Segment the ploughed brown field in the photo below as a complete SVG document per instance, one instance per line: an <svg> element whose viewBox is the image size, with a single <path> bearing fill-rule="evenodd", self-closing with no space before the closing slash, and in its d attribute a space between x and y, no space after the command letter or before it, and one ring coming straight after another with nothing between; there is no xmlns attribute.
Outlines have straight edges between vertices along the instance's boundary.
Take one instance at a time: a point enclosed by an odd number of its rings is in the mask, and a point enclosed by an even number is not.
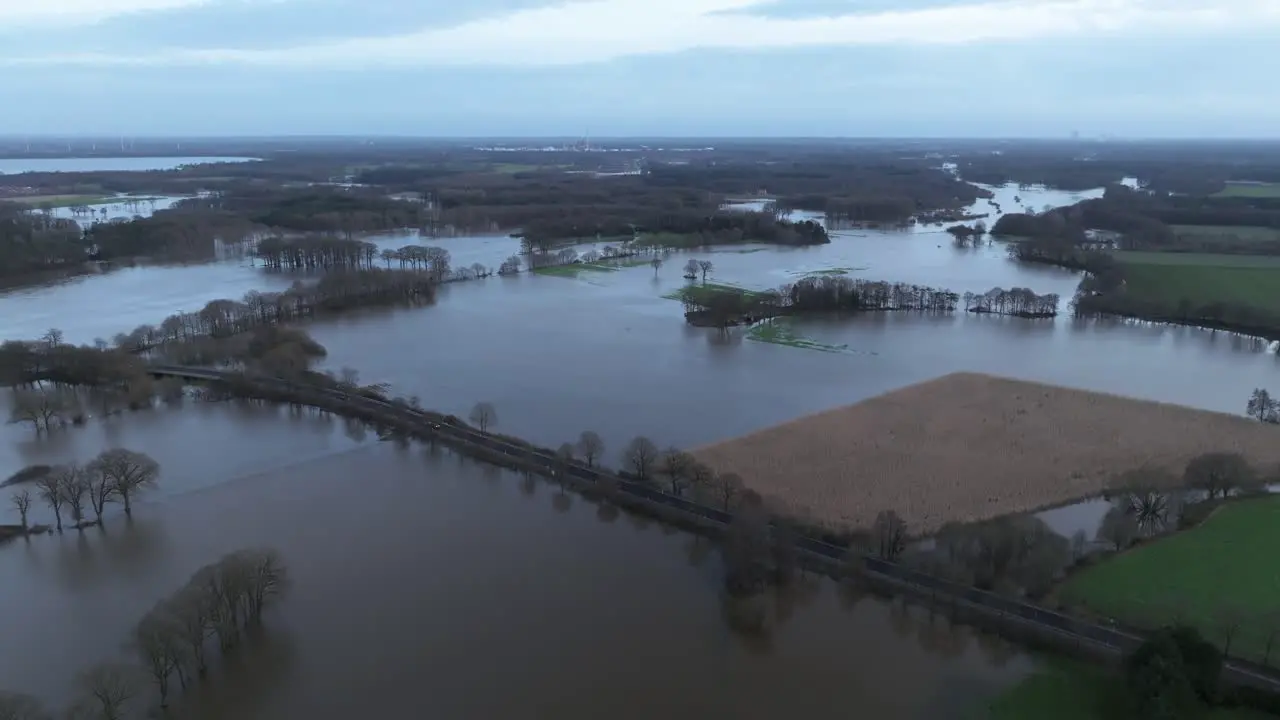
<svg viewBox="0 0 1280 720"><path fill-rule="evenodd" d="M738 473L749 487L787 511L838 529L869 527L880 510L893 509L907 521L911 534L926 534L951 521L967 522L1040 509L1100 494L1118 473L1148 464L1169 468L1179 476L1188 459L1209 451L1239 452L1262 467L1280 462L1280 429L1245 417L978 374L958 373L695 450L692 454L718 471Z"/></svg>

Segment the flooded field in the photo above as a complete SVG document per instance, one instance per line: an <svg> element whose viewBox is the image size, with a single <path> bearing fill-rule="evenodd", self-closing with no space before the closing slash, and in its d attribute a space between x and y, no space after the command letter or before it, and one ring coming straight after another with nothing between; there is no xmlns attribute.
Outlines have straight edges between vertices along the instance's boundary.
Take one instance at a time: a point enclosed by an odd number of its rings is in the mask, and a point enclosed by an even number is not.
<svg viewBox="0 0 1280 720"><path fill-rule="evenodd" d="M0 583L4 586L0 630L12 652L0 654L3 682L58 704L71 693L77 669L123 655L127 632L138 617L205 563L239 547L267 545L281 550L295 579L287 599L267 617L266 633L214 667L211 680L175 708L175 716L203 720L334 719L367 713L406 718L427 709L443 717L683 718L716 717L773 718L800 711L807 717L847 717L852 708L886 720L954 718L1029 672L1033 661L1006 643L898 603L844 592L828 581L808 578L799 590L771 599L775 619L767 636L743 636L728 629L718 597L720 562L704 541L626 516L614 517L576 496L456 457L369 441L360 444L319 420L246 419L241 409L212 406L190 409L196 421L183 424L162 413L122 417L111 441L149 452L163 463L162 491L137 507L131 524L116 516L103 528L0 546ZM87 426L63 453L78 457L96 450L106 431ZM37 457L55 460L52 447Z"/></svg>

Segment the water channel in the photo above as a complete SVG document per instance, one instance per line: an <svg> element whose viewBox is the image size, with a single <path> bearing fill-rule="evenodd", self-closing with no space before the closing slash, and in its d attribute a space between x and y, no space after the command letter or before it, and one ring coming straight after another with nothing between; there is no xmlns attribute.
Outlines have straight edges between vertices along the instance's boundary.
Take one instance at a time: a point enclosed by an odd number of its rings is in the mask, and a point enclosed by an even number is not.
<svg viewBox="0 0 1280 720"><path fill-rule="evenodd" d="M0 427L0 477L30 463L86 459L107 446L149 451L164 466L163 487L128 525L115 517L102 532L36 538L0 548L0 635L23 652L0 654L0 679L53 701L65 700L77 668L119 653L131 622L200 566L237 547L264 543L282 549L297 577L256 652L239 654L180 712L195 718L344 717L358 712L397 716L428 710L443 717L566 716L774 717L799 711L815 717L949 718L1029 672L1033 661L1008 647L874 597L853 604L827 582L816 582L766 642L748 640L726 629L716 596L717 565L688 536L624 519L608 522L589 503L470 462L362 438L339 420L288 417L284 411L195 404L98 421L39 440L17 426ZM1019 286L1069 297L1078 279L1073 273L1011 263L1000 244L957 250L940 228L837 232L828 246L794 249L748 246L675 254L656 273L648 266L559 277L534 274L447 285L433 308L368 310L311 324L309 331L329 349L328 367L357 367L365 382L389 382L397 395L417 394L427 407L463 414L479 399L496 404L500 430L553 446L593 428L614 453L636 433L682 447L712 442L957 370L976 370L1238 413L1252 388L1273 383L1277 360L1256 342L1222 333L1121 323L889 315L799 323L796 331L831 350L799 349L685 326L679 303L663 297L683 285L680 268L688 256L713 260L713 280L771 288L818 269L974 291ZM287 287L294 278L235 261L195 266L128 269L0 295L0 338L33 338L57 326L75 343L112 335L218 298ZM390 236L374 239L385 248L417 242L446 246L457 264L497 264L519 245L507 236L437 240ZM999 203L1010 212L1017 193L1032 207L1073 202L1079 195L1001 187ZM1056 510L1063 531L1083 520Z"/></svg>

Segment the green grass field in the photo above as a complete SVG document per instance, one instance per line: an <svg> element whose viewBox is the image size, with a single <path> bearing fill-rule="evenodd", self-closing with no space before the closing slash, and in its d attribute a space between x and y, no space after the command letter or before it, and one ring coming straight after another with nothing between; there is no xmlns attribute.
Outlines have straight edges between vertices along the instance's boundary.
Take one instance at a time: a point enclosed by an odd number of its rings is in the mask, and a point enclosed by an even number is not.
<svg viewBox="0 0 1280 720"><path fill-rule="evenodd" d="M809 339L797 334L791 322L785 318L776 318L770 321L757 323L751 327L747 333L747 338L754 341L763 342L790 347L836 353L849 353L849 348L847 344L837 345L828 344Z"/></svg>
<svg viewBox="0 0 1280 720"><path fill-rule="evenodd" d="M1046 668L1028 677L997 697L985 708L973 715L973 720L1129 720L1121 678L1096 667L1065 661L1053 661ZM1213 708L1202 715L1203 720L1264 720L1273 716L1246 709Z"/></svg>
<svg viewBox="0 0 1280 720"><path fill-rule="evenodd" d="M627 258L623 260L611 261L602 261L594 263L578 263L566 265L546 266L533 269L535 274L558 277L576 278L585 273L602 273L617 272L624 268L648 265L650 260L641 258Z"/></svg>
<svg viewBox="0 0 1280 720"><path fill-rule="evenodd" d="M1280 228L1252 226L1217 226L1173 225L1172 229L1177 237L1200 242L1211 243L1217 241L1255 243L1263 244L1280 242Z"/></svg>
<svg viewBox="0 0 1280 720"><path fill-rule="evenodd" d="M1070 577L1058 593L1061 598L1098 614L1142 627L1155 627L1179 620L1197 627L1208 639L1221 645L1226 641L1222 622L1235 615L1243 619L1230 647L1231 654L1262 660L1272 628L1280 629L1280 559L1272 551L1280 545L1280 497L1268 497L1228 503L1197 527L1111 557Z"/></svg>
<svg viewBox="0 0 1280 720"><path fill-rule="evenodd" d="M108 195L43 195L41 196L23 196L8 198L6 200L35 207L46 206L54 208L70 207L80 205L102 204L110 201L115 197Z"/></svg>
<svg viewBox="0 0 1280 720"><path fill-rule="evenodd" d="M1175 306L1185 297L1194 307L1216 302L1239 303L1280 313L1280 257L1148 252L1117 252L1115 258L1126 265L1126 292L1142 298L1160 301L1170 306Z"/></svg>
<svg viewBox="0 0 1280 720"><path fill-rule="evenodd" d="M1280 198L1280 183L1228 183L1224 189L1214 194L1214 197L1239 197L1262 198Z"/></svg>
<svg viewBox="0 0 1280 720"><path fill-rule="evenodd" d="M739 293L749 299L756 299L765 295L764 291L746 288L732 284L726 283L706 282L686 285L676 290L661 295L665 299L683 301L687 296L693 299L716 292L732 292Z"/></svg>

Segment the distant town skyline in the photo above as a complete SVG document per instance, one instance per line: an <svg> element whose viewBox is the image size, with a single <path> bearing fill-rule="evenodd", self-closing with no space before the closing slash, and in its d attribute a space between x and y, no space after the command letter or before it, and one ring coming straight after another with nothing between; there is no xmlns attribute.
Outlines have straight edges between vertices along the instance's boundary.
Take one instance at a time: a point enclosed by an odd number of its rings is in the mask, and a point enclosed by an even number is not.
<svg viewBox="0 0 1280 720"><path fill-rule="evenodd" d="M1280 98L1266 91L1280 28L1280 0L572 0L470 0L48 0L0 4L1 135L381 135L469 137L595 136L1046 137L1275 137L1280 135Z"/></svg>

